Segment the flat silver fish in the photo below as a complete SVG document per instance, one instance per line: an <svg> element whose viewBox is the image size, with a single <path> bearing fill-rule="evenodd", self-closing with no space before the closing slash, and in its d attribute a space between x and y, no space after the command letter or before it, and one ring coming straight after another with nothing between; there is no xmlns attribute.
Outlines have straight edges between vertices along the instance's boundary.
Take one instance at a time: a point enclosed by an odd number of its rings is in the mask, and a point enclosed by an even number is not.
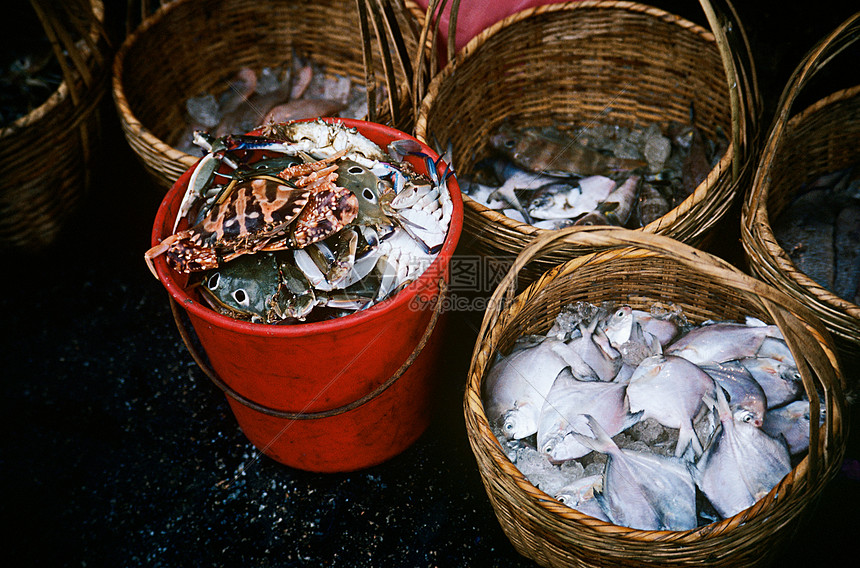
<svg viewBox="0 0 860 568"><path fill-rule="evenodd" d="M614 524L644 530L689 530L697 526L695 491L695 484L686 464L681 460L651 453L620 449L601 427L599 423L590 416L585 416L595 437L579 436L582 442L607 455L602 491L598 495L598 499L607 515Z"/></svg>
<svg viewBox="0 0 860 568"><path fill-rule="evenodd" d="M675 341L664 350L665 353L682 357L698 365L705 365L756 356L766 338L771 337L782 339L782 335L777 326L761 324L750 325L730 322L720 322L696 327Z"/></svg>
<svg viewBox="0 0 860 568"><path fill-rule="evenodd" d="M700 367L720 386L728 393L730 405L733 413L740 409L749 411L749 419L754 426L761 427L765 418L765 414L768 404L764 390L747 369L737 362L728 362Z"/></svg>
<svg viewBox="0 0 860 568"><path fill-rule="evenodd" d="M798 370L793 364L766 357L752 357L738 360L738 363L748 370L751 375L762 388L766 396L768 409L776 408L798 399L803 392L802 380Z"/></svg>
<svg viewBox="0 0 860 568"><path fill-rule="evenodd" d="M701 457L691 469L697 485L721 516L728 518L751 506L763 497L791 471L790 455L785 442L770 436L763 430L744 420L746 410L732 412L721 388L716 388L716 405L721 425L715 433Z"/></svg>
<svg viewBox="0 0 860 568"><path fill-rule="evenodd" d="M568 344L590 368L599 381L612 381L617 374L623 362L620 352L614 349L602 330L598 327L599 319L595 318L586 325L583 321L579 324L580 336L570 340ZM578 378L586 378L581 376Z"/></svg>
<svg viewBox="0 0 860 568"><path fill-rule="evenodd" d="M637 365L644 359L650 356L662 353L662 346L659 339L649 332L644 330L633 309L629 306L621 306L614 311L605 324L605 332L613 347L621 353L623 362L632 365Z"/></svg>
<svg viewBox="0 0 860 568"><path fill-rule="evenodd" d="M808 400L797 400L786 405L767 411L762 429L775 439L781 436L786 442L791 455L797 455L807 450L809 445L810 421L810 404ZM821 403L819 417L819 426L823 426L825 421L825 405Z"/></svg>
<svg viewBox="0 0 860 568"><path fill-rule="evenodd" d="M541 411L537 434L537 448L554 463L581 457L591 452L591 448L583 445L571 434L575 432L582 434L590 433L583 415L590 414L612 437L638 421L638 416L632 416L628 413L625 399L626 385L612 382L590 381L580 381L575 378L567 367L559 373L547 395L547 399Z"/></svg>
<svg viewBox="0 0 860 568"><path fill-rule="evenodd" d="M595 495L602 490L603 482L603 475L589 475L577 479L567 484L554 495L557 500L571 508L590 516L607 522L611 522L609 518L601 507Z"/></svg>
<svg viewBox="0 0 860 568"><path fill-rule="evenodd" d="M670 355L655 355L642 361L630 379L627 388L629 411L633 413L644 411L642 419L653 418L665 427L680 429L675 455L680 457L691 447L696 457L702 452L702 445L695 432L693 422L703 405L703 397L713 394L714 380L696 365L681 357Z"/></svg>
<svg viewBox="0 0 860 568"><path fill-rule="evenodd" d="M591 176L582 179L577 183L561 181L544 186L535 192L528 204L529 215L536 219L573 219L596 210L599 204L606 200L615 186L615 182L602 176Z"/></svg>
<svg viewBox="0 0 860 568"><path fill-rule="evenodd" d="M562 342L549 338L534 347L518 350L497 361L488 372L486 387L487 415L490 423L499 425L509 438L520 439L537 432L540 413L552 385L561 370L568 366L568 362L555 350Z"/></svg>

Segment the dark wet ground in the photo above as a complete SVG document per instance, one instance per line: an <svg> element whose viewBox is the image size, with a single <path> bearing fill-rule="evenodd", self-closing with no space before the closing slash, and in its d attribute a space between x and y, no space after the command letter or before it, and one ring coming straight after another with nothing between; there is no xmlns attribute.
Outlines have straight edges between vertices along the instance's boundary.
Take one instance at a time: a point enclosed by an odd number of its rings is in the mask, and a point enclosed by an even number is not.
<svg viewBox="0 0 860 568"><path fill-rule="evenodd" d="M110 99L106 101L104 161L84 208L72 220L57 244L37 255L5 257L0 302L5 331L2 346L2 512L7 525L3 557L23 566L351 566L360 567L473 566L533 566L513 549L496 520L468 444L462 412L465 374L479 321L474 314L452 313L435 418L428 431L407 451L380 466L345 474L314 474L285 467L260 454L242 435L222 394L195 365L175 329L163 287L149 275L142 259L160 197L121 136ZM811 8L776 8L777 2L759 2L742 12L756 48L762 88L771 106L796 62L810 45L849 14L847 8L822 13ZM855 427L845 465L856 468L833 479L792 543L780 552L776 566L833 565L856 553L856 506L860 501L860 482L857 477L858 444ZM674 11L701 22L695 2Z"/></svg>

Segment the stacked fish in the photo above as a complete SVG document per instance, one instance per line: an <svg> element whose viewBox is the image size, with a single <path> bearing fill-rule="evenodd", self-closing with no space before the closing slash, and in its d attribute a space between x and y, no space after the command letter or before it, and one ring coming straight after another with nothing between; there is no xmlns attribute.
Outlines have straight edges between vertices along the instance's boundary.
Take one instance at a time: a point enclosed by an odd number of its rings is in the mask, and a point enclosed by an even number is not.
<svg viewBox="0 0 860 568"><path fill-rule="evenodd" d="M649 313L623 305L614 309L580 302L564 308L546 335L521 337L508 355L498 358L487 374L485 397L486 415L508 457L540 489L580 512L614 524L644 530L686 530L737 514L763 497L785 476L808 449L810 410L793 358L778 328L751 317L744 323L710 321L691 327L680 311L656 304Z"/></svg>
<svg viewBox="0 0 860 568"><path fill-rule="evenodd" d="M573 225L614 225L639 228L661 217L690 195L706 177L725 151L728 142L722 137L719 144L706 140L695 126L672 123L662 126L655 123L642 130L598 124L571 130L529 127L516 129L504 123L489 139L496 155L479 161L471 176L460 176L461 187L472 199L489 208L499 210L511 218L544 229L557 229Z"/></svg>
<svg viewBox="0 0 860 568"><path fill-rule="evenodd" d="M356 130L338 122L315 121L269 124L262 136L239 135L215 139L198 132L197 139L208 151L191 173L185 197L180 205L173 234L148 251L145 257L154 275L153 259L162 254L176 271L201 275L199 289L214 309L229 316L257 323L295 323L340 317L379 303L418 278L437 256L445 240L454 208L446 182L451 172L440 176L435 163L414 140L393 141L385 151ZM429 175L418 174L403 157L412 154L424 161ZM189 229L176 231L183 218L189 220Z"/></svg>
<svg viewBox="0 0 860 568"><path fill-rule="evenodd" d="M779 215L774 224L774 234L781 248L786 251L797 268L820 285L845 300L856 304L860 303L860 212L860 167L855 166L821 176L807 186L803 187L790 205Z"/></svg>
<svg viewBox="0 0 860 568"><path fill-rule="evenodd" d="M228 84L226 89L219 97L207 92L186 100L186 119L188 124L175 147L189 154L200 155L200 148L193 143L193 131L207 130L217 137L239 132L243 133L253 130L257 125L320 117L363 118L367 113L367 98L365 86L339 74L327 74L325 67L294 53L290 66L264 67L258 75L252 68L242 67Z"/></svg>

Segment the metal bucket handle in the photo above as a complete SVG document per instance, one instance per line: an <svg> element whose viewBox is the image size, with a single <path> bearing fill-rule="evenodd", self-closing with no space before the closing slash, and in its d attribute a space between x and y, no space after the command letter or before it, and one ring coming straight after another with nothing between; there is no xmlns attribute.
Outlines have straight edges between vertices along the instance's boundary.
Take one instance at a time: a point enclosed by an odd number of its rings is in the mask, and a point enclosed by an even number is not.
<svg viewBox="0 0 860 568"><path fill-rule="evenodd" d="M440 278L436 301L431 318L414 350L402 365L390 377L371 392L352 402L333 409L310 413L282 411L262 405L240 394L222 380L208 362L208 358L203 350L197 346L192 336L196 337L193 327L182 318L178 304L173 298L169 297L171 310L182 340L196 363L215 385L228 396L254 410L278 418L290 420L304 420L328 418L356 409L380 395L397 381L414 362L424 349L435 327L442 310L447 289L447 284L444 278Z"/></svg>

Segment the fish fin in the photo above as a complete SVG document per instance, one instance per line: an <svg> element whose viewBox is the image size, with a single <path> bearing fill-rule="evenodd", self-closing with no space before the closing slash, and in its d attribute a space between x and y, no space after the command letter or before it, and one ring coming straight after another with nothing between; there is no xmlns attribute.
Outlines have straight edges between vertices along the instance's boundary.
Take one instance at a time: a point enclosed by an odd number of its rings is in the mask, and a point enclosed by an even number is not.
<svg viewBox="0 0 860 568"><path fill-rule="evenodd" d="M644 409L634 413L628 413L625 417L621 431L626 430L639 422L644 414Z"/></svg>
<svg viewBox="0 0 860 568"><path fill-rule="evenodd" d="M688 461L693 461L702 454L703 450L701 443L691 423L681 427L679 431L679 436L675 451L675 456Z"/></svg>

